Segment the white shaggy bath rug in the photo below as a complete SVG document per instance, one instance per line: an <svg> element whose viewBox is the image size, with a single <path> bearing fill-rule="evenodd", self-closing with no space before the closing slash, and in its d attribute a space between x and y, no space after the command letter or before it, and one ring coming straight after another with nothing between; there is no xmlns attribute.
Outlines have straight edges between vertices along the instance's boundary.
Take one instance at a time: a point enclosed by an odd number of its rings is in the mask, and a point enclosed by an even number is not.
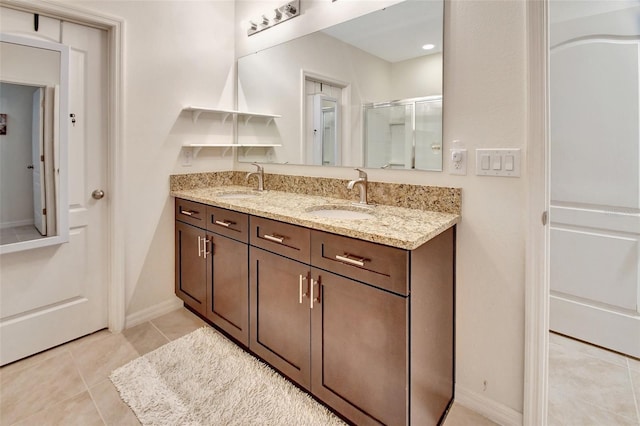
<svg viewBox="0 0 640 426"><path fill-rule="evenodd" d="M209 327L203 327L115 370L110 377L125 402L129 405L143 425L310 425L345 425L342 421L320 404L280 376L269 367L245 352Z"/></svg>

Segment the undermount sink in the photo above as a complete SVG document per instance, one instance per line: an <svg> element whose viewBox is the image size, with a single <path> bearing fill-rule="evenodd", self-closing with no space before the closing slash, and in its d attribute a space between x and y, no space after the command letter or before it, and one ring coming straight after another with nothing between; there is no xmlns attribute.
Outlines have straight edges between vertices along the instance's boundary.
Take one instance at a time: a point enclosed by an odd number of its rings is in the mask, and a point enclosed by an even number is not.
<svg viewBox="0 0 640 426"><path fill-rule="evenodd" d="M315 206L307 209L307 212L315 216L324 218L345 219L350 219L354 220L361 219L372 219L376 217L371 212L371 208L351 205L322 205L320 206Z"/></svg>
<svg viewBox="0 0 640 426"><path fill-rule="evenodd" d="M261 195L261 194L257 192L243 191L235 191L233 192L224 192L216 194L217 199L218 198L229 199L244 199L257 197Z"/></svg>

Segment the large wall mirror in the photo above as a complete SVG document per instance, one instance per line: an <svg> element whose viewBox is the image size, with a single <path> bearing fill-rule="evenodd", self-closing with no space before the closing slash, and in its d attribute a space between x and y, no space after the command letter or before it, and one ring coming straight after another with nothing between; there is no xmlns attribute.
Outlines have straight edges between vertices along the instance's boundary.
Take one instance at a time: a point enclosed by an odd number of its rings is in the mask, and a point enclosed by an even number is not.
<svg viewBox="0 0 640 426"><path fill-rule="evenodd" d="M68 242L68 213L66 168L67 144L69 57L68 47L57 43L14 35L0 34L0 138L0 253L7 253Z"/></svg>
<svg viewBox="0 0 640 426"><path fill-rule="evenodd" d="M281 116L269 121L239 121L237 131L238 143L252 146L238 148L238 161L398 169L442 170L442 103L443 1L408 0L357 18L238 59L238 109L247 111L272 113ZM252 145L261 143L272 145L264 148Z"/></svg>

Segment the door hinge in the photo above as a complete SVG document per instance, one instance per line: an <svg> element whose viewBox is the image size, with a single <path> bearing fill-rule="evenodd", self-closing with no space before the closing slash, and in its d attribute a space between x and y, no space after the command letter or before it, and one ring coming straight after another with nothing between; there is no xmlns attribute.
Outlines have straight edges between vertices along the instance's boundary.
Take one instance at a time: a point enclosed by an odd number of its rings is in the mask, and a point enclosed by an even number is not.
<svg viewBox="0 0 640 426"><path fill-rule="evenodd" d="M46 208L43 208L42 213L44 215L48 214L46 212Z"/></svg>
<svg viewBox="0 0 640 426"><path fill-rule="evenodd" d="M548 221L548 211L544 211L542 214L542 223L545 227L547 225Z"/></svg>
<svg viewBox="0 0 640 426"><path fill-rule="evenodd" d="M44 155L41 155L40 157L40 161L43 162L45 161Z"/></svg>

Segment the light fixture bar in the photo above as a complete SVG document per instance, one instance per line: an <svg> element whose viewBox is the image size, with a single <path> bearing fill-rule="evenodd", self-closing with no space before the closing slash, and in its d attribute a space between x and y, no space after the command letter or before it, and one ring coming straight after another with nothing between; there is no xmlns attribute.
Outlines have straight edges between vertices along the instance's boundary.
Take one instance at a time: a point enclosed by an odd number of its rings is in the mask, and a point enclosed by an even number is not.
<svg viewBox="0 0 640 426"><path fill-rule="evenodd" d="M300 0L292 0L268 13L263 14L259 19L252 19L249 23L249 27L247 30L247 35L250 36L257 33L272 27L278 24L300 15Z"/></svg>

